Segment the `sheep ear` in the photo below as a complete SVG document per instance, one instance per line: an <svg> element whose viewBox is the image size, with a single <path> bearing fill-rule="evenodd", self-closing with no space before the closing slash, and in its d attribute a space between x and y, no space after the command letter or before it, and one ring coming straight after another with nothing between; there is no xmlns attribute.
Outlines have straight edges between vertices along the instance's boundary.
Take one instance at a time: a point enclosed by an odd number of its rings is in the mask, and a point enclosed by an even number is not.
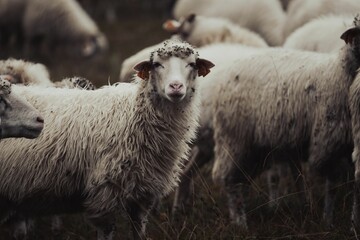
<svg viewBox="0 0 360 240"><path fill-rule="evenodd" d="M354 28L349 29L342 34L340 38L345 41L346 44L351 43L353 43L353 39L359 35L360 33L360 29L356 27Z"/></svg>
<svg viewBox="0 0 360 240"><path fill-rule="evenodd" d="M198 76L205 76L210 72L210 68L214 67L215 65L211 62L207 60L199 58L196 61L196 66L198 70Z"/></svg>
<svg viewBox="0 0 360 240"><path fill-rule="evenodd" d="M150 61L143 61L134 66L134 70L137 71L137 76L145 80L149 79L149 73L151 69L151 65Z"/></svg>
<svg viewBox="0 0 360 240"><path fill-rule="evenodd" d="M163 29L169 32L170 33L177 33L181 24L179 24L181 23L175 20L167 20L167 21L163 23Z"/></svg>

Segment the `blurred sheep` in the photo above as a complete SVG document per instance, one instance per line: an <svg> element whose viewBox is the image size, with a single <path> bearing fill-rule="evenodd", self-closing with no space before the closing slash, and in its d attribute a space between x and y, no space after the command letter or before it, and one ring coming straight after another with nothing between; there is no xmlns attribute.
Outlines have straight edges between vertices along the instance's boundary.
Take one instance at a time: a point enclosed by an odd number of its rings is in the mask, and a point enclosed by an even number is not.
<svg viewBox="0 0 360 240"><path fill-rule="evenodd" d="M70 56L83 57L91 57L107 49L107 40L103 33L101 33L95 23L80 6L75 0L54 0L50 1L44 0L4 0L0 2L0 33L2 46L8 44L12 36L16 35L20 44L24 39L26 51L31 52L36 50L41 52L44 47L46 52L54 52L58 46L59 53L65 53Z"/></svg>

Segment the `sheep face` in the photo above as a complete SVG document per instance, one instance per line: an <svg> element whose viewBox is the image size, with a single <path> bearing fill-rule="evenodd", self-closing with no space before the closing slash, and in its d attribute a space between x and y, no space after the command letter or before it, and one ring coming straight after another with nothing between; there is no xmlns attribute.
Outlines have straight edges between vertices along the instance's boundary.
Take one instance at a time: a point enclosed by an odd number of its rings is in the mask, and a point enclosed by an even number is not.
<svg viewBox="0 0 360 240"><path fill-rule="evenodd" d="M42 130L44 125L44 121L39 112L24 99L17 94L11 91L11 83L5 79L7 76L1 75L0 78L0 138L19 137L32 138L36 138L40 134Z"/></svg>
<svg viewBox="0 0 360 240"><path fill-rule="evenodd" d="M157 56L154 60L152 74L154 80L153 83L155 88L158 89L160 95L164 97L172 102L179 102L185 98L188 89L194 87L196 75L196 58L192 55L188 57L183 59L175 57L171 57L168 59L162 59Z"/></svg>
<svg viewBox="0 0 360 240"><path fill-rule="evenodd" d="M162 97L172 102L176 103L181 101L193 91L195 90L195 80L197 76L206 76L214 65L208 60L198 58L198 53L188 43L175 41L165 41L163 46L151 53L150 61L145 61L138 64L133 68L138 72L139 77L146 80L148 79L154 90L156 92Z"/></svg>

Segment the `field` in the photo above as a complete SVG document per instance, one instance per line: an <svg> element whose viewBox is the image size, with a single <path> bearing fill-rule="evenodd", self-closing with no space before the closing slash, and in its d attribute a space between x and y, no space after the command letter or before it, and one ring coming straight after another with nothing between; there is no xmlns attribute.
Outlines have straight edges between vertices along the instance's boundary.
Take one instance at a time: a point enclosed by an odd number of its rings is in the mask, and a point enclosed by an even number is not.
<svg viewBox="0 0 360 240"><path fill-rule="evenodd" d="M350 219L353 188L350 180L340 183L335 190L337 195L336 209L334 226L328 229L322 221L322 211L325 183L320 179L314 180L315 184L308 189L313 195L309 203L300 202L300 193L296 192L292 179L287 179L290 191L280 199L280 204L272 209L268 207L268 193L265 176L255 179L253 184L249 187L249 193L246 200L249 228L248 232L231 224L228 219L225 193L211 182L211 165L202 169L194 184L194 197L191 208L175 216L170 216L173 194L162 201L158 210L153 213L149 219L148 234L151 239L278 239L357 239L356 234L350 232L351 223ZM121 61L145 47L159 42L170 36L161 29L161 25L166 15L164 10L156 6L151 13L145 7L133 8L125 8L120 11L115 22L109 23L101 19L96 19L109 40L110 47L109 51L99 58L81 61L72 59L52 57L34 56L29 59L47 64L54 82L66 77L75 76L83 76L91 80L98 87L105 84L118 82ZM49 217L38 219L33 238L39 240L57 239L90 240L96 239L96 231L87 224L81 215L63 216L64 222L64 230L56 236L52 236ZM131 228L126 216L118 216L117 231L115 239L132 239ZM22 58L22 52L15 49L2 49L1 58L13 57ZM2 226L0 230L0 240L11 239L8 226Z"/></svg>

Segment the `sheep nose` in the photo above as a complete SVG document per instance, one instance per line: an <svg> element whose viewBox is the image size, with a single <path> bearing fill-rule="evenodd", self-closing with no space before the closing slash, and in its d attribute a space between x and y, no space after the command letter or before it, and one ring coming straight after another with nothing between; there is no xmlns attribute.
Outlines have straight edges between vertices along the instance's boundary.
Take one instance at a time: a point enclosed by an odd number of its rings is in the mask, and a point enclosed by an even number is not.
<svg viewBox="0 0 360 240"><path fill-rule="evenodd" d="M181 83L172 83L169 85L172 90L177 91L178 91L183 88L183 84Z"/></svg>
<svg viewBox="0 0 360 240"><path fill-rule="evenodd" d="M44 119L42 117L38 116L36 119L37 122L44 123Z"/></svg>

